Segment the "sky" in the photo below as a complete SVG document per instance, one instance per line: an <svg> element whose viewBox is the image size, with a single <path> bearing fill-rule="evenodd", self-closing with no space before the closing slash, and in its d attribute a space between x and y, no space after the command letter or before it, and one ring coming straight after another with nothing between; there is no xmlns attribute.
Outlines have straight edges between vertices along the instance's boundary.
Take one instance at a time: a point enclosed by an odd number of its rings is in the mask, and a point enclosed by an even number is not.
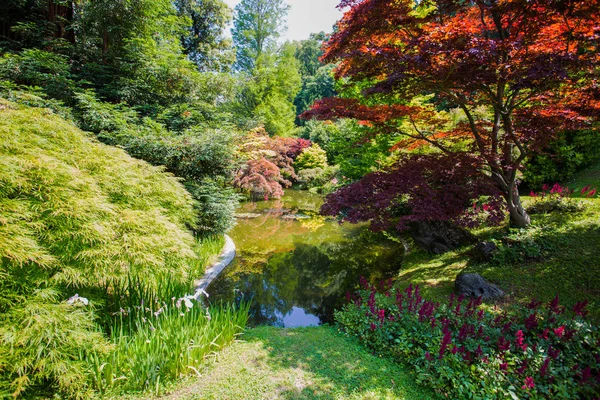
<svg viewBox="0 0 600 400"><path fill-rule="evenodd" d="M342 13L335 7L339 4L340 0L285 0L291 7L287 20L288 29L282 36L281 40L301 40L308 39L310 33L317 33L321 31L330 33L335 22L342 17ZM224 0L230 7L234 8L241 0Z"/></svg>

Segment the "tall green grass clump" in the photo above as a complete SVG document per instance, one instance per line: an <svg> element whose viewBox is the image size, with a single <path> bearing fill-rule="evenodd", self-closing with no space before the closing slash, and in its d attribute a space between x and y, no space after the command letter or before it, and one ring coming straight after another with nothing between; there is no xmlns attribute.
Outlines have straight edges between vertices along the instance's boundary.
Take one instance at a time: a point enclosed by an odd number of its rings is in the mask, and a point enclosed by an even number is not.
<svg viewBox="0 0 600 400"><path fill-rule="evenodd" d="M153 390L158 393L161 383L173 381L183 376L199 373L198 369L206 357L232 342L245 328L248 318L248 305L244 304L239 307L226 305L206 308L201 300L202 293L180 297L174 296L164 301L149 288L137 282L127 288L122 288L123 292L115 297L130 299L136 305L124 306L116 312L110 340L115 349L109 353L100 353L90 358L92 366L94 388L101 393L117 395L124 392ZM176 286L167 285L167 289L176 290Z"/></svg>
<svg viewBox="0 0 600 400"><path fill-rule="evenodd" d="M178 179L161 169L130 157L122 150L102 144L47 109L26 108L0 99L0 396L35 397L89 398L109 385L97 375L98 361L115 359L143 364L144 355L131 353L142 336L153 332L158 337L170 339L160 345L187 347L191 342L223 344L217 337L231 338L231 334L205 321L205 310L200 314L185 313L181 321L174 319L175 311L166 312L151 332L150 326L121 321L121 313L108 311L117 303L130 308L144 300L147 304L164 294L183 296L204 257L197 254L199 246L190 229L197 221L194 201ZM111 364L120 371L116 377L127 390L143 390L148 384L121 378L131 376L142 369ZM243 326L243 312L237 320L233 311L211 311L212 321L222 314L229 324ZM185 331L184 319L190 325L206 326L218 336L190 329L186 337L171 334ZM157 370L161 380L180 373L167 374L165 368L147 361L145 365ZM202 355L192 352L190 357L200 360ZM176 356L165 352L160 357ZM175 362L164 358L163 363Z"/></svg>

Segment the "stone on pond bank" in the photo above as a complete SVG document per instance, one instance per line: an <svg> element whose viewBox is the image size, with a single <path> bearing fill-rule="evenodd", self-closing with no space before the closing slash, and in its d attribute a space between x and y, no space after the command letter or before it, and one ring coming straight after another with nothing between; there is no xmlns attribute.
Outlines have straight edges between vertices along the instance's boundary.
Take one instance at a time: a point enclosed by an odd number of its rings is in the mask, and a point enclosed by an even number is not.
<svg viewBox="0 0 600 400"><path fill-rule="evenodd" d="M467 273L463 273L458 275L455 282L455 286L457 293L470 297L482 297L483 300L490 300L500 298L505 296L504 291L495 285L489 283L482 277L478 274Z"/></svg>
<svg viewBox="0 0 600 400"><path fill-rule="evenodd" d="M235 214L235 217L239 219L254 219L259 217L263 214L253 213L238 213L240 214Z"/></svg>

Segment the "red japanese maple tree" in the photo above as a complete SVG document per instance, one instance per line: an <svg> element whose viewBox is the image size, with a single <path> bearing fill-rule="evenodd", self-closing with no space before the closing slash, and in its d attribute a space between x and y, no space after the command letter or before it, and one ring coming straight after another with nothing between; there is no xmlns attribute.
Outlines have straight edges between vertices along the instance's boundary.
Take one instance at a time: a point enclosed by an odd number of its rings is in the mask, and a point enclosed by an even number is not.
<svg viewBox="0 0 600 400"><path fill-rule="evenodd" d="M394 148L406 152L426 145L425 155L404 154L397 166L358 182L330 197L324 211L330 214L342 213L352 220L376 220L384 210L392 208L402 196L408 197L413 218L464 220L466 207L482 195L499 196L505 201L491 201L488 207L508 209L513 226L524 227L531 221L522 205L518 190L518 173L527 157L540 150L560 130L590 128L590 122L599 115L600 101L599 63L600 59L600 0L342 0L340 6L349 8L326 46L323 58L324 62L338 62L337 76L366 88L361 99L332 98L319 101L302 117L320 119L353 118L371 126L379 133L401 133L404 138ZM452 125L439 118L438 110L457 108L463 113L463 121ZM445 204L434 205L425 213L427 202L414 199L428 194L430 200L445 199ZM455 197L433 195L453 187ZM412 173L419 174L422 179L407 179ZM446 174L435 174L436 169L446 169ZM450 206L452 201L461 203Z"/></svg>

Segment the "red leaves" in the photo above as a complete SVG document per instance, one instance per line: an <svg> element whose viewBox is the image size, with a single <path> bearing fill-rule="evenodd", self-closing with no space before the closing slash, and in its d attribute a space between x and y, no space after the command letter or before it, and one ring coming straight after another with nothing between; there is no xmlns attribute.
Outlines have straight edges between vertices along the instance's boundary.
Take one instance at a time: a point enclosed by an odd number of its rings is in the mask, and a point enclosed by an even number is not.
<svg viewBox="0 0 600 400"><path fill-rule="evenodd" d="M279 168L274 164L262 157L260 160L250 160L242 170L236 176L234 182L235 186L249 192L256 198L264 198L266 201L269 198L278 198L283 196L282 184L287 185L290 183L282 178Z"/></svg>
<svg viewBox="0 0 600 400"><path fill-rule="evenodd" d="M400 105L388 105L366 106L361 104L357 99L335 98L327 98L316 101L312 108L301 115L302 120L303 119L334 120L344 118L348 118L380 124L406 116L418 110L419 108Z"/></svg>
<svg viewBox="0 0 600 400"><path fill-rule="evenodd" d="M406 229L411 221L426 220L452 220L463 225L472 225L485 219L493 223L504 219L502 201L494 185L479 172L480 163L478 159L464 153L449 156L441 155L423 155L407 156L399 161L399 164L389 171L373 173L327 197L327 200L321 211L327 215L340 216L345 221L352 222L371 221L373 228L382 229L394 225L400 229ZM489 207L481 220L479 215L465 211L481 196L490 196L487 203Z"/></svg>

